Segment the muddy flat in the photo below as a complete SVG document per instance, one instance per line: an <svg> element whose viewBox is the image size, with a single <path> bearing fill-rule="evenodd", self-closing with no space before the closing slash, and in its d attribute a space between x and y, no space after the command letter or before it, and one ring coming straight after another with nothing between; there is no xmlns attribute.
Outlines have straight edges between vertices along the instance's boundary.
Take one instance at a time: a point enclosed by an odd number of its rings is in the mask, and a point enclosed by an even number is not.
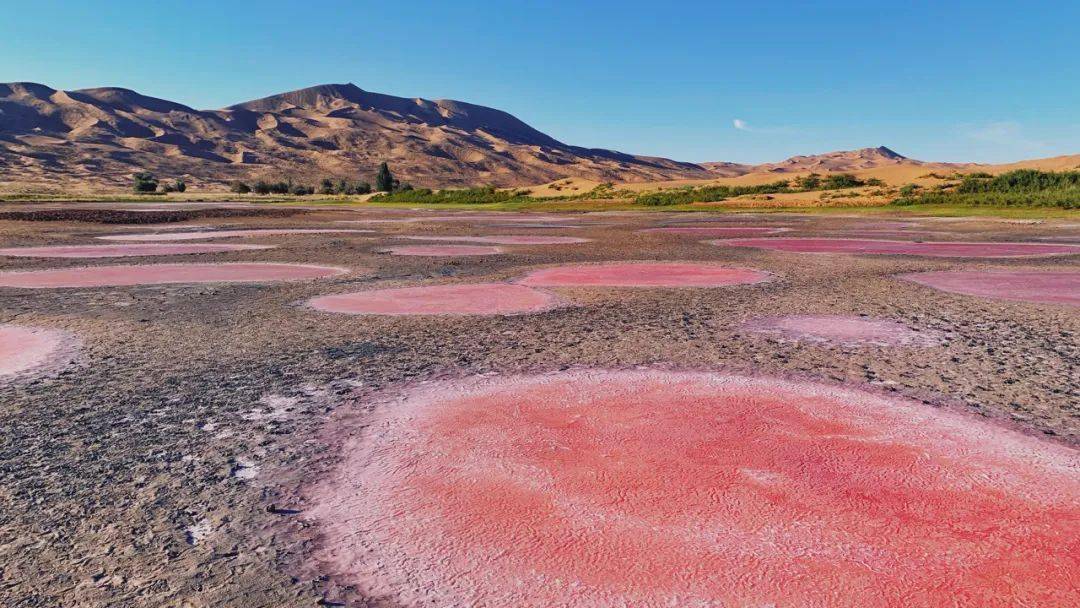
<svg viewBox="0 0 1080 608"><path fill-rule="evenodd" d="M0 249L61 252L60 257L0 256L0 388L0 606L522 606L813 605L814 597L850 597L852 605L907 605L1078 606L1076 538L1080 537L1080 309L1077 296L1080 227L1055 221L1023 225L990 218L959 222L789 215L464 213L369 209L311 209L262 213L229 206L134 212L122 204L11 211L0 219ZM201 242L182 245L167 226L194 220ZM122 260L84 256L102 248L131 255ZM918 239L870 238L880 232L918 235ZM226 234L246 243L206 242Z"/></svg>

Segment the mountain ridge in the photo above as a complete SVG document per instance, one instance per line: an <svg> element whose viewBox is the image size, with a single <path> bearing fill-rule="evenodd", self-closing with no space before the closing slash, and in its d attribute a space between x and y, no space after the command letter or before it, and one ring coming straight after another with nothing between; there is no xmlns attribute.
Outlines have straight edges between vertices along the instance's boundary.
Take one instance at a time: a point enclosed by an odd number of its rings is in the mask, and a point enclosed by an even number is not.
<svg viewBox="0 0 1080 608"><path fill-rule="evenodd" d="M102 87L65 91L34 83L0 83L0 165L7 181L75 181L122 184L136 171L148 170L164 176L183 176L193 183L219 184L235 179L291 177L310 180L325 176L360 178L370 176L381 161L389 162L401 179L435 187L488 183L503 186L529 185L566 177L581 177L609 181L635 181L708 177L708 171L697 164L565 144L502 110L461 101L398 97L364 90L352 83L317 85L236 104L217 110L202 110L121 87Z"/></svg>

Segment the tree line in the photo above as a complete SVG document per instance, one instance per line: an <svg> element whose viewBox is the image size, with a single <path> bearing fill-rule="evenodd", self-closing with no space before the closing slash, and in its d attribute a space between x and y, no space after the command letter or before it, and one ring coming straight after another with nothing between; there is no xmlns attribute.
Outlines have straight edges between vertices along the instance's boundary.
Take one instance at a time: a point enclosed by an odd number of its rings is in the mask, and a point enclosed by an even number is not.
<svg viewBox="0 0 1080 608"><path fill-rule="evenodd" d="M375 192L384 192L388 193L413 190L409 183L402 183L394 177L387 163L382 162L374 179L374 185L365 180L350 180L343 178L324 178L315 186L297 183L290 179L275 182L260 180L251 184L241 181L235 181L230 184L230 191L241 194L253 193L263 195L269 194L308 195L317 193L324 195L360 195Z"/></svg>

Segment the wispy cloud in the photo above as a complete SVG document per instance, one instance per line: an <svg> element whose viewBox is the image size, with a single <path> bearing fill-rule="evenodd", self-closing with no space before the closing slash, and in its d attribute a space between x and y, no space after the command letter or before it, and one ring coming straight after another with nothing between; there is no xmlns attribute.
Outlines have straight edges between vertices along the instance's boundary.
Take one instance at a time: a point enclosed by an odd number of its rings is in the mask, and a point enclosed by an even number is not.
<svg viewBox="0 0 1080 608"><path fill-rule="evenodd" d="M746 120L739 118L735 118L731 121L734 129L745 132L761 134L789 134L794 132L793 128L786 126L760 126L756 124L752 125Z"/></svg>

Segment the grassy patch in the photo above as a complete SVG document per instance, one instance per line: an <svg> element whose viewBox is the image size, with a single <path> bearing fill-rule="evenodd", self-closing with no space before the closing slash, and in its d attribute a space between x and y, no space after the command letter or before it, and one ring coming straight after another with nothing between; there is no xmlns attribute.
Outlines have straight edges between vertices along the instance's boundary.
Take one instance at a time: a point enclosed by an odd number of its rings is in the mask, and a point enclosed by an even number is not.
<svg viewBox="0 0 1080 608"><path fill-rule="evenodd" d="M897 206L929 205L963 207L1039 207L1069 209L1080 209L1080 171L1048 172L1033 170L1017 170L994 176L983 174L967 175L957 184L928 191L921 191L913 187L901 188L901 196L892 203Z"/></svg>

